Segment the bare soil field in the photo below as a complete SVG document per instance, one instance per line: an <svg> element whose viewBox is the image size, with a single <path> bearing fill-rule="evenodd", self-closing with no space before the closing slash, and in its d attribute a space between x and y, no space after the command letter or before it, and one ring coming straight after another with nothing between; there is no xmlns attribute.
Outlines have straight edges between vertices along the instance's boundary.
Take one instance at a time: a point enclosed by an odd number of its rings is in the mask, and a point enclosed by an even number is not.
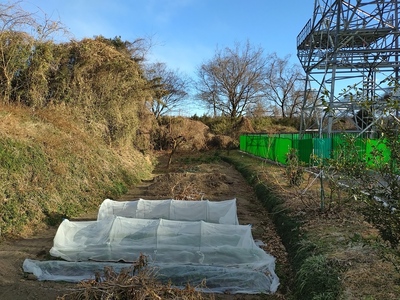
<svg viewBox="0 0 400 300"><path fill-rule="evenodd" d="M118 200L157 199L168 199L172 198L184 200L198 199L221 200L236 198L238 214L240 224L251 224L254 239L262 241L265 245L264 249L276 258L278 276L283 274L286 279L291 277L287 254L264 207L258 201L252 189L237 170L232 166L219 160L209 161L200 155L179 156L179 154L173 157L172 163L167 170L167 157L159 156L159 163L154 172L153 177L132 188ZM51 259L49 253L57 227L51 227L31 237L23 239L0 241L0 300L53 299L70 292L75 286L74 284L58 282L42 282L35 280L32 275L24 274L22 267L23 260L27 258L42 260ZM289 292L282 282L277 294L271 295L236 295L217 296L217 299L286 299ZM88 220L96 218L97 212L93 211L74 220ZM99 204L105 199L98 199Z"/></svg>

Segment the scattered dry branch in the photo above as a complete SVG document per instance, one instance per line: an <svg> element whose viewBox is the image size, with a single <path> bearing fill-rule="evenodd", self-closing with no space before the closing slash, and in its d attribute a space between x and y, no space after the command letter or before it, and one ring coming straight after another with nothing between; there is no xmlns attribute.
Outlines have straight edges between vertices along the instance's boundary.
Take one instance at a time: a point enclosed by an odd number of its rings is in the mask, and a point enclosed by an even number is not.
<svg viewBox="0 0 400 300"><path fill-rule="evenodd" d="M112 267L105 267L103 277L100 273L95 274L95 279L82 281L78 284L76 289L70 293L58 298L58 300L87 300L98 299L107 300L118 299L141 300L159 300L163 299L198 300L214 299L213 294L208 294L204 295L188 284L185 288L181 289L171 286L171 284L162 284L156 280L154 271L147 267L147 257L141 254L137 260L128 268L123 270L119 273L115 272Z"/></svg>

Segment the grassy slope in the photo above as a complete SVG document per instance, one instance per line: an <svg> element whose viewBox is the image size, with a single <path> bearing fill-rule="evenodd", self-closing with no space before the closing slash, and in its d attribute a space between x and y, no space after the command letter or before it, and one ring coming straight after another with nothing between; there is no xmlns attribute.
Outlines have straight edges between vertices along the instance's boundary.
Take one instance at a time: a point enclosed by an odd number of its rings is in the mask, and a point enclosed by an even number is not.
<svg viewBox="0 0 400 300"><path fill-rule="evenodd" d="M124 192L128 186L147 176L151 173L151 160L131 147L112 148L104 143L101 137L101 132L87 132L81 121L65 108L57 107L36 111L20 107L0 106L0 112L0 227L2 236L26 236L46 224L55 225L63 218L69 218L96 207L107 197L113 197Z"/></svg>

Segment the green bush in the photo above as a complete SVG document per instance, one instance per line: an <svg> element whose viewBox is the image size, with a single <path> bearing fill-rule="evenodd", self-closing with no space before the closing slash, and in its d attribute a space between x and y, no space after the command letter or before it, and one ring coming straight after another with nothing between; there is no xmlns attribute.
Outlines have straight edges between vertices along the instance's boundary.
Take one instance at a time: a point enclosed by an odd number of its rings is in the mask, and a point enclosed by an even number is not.
<svg viewBox="0 0 400 300"><path fill-rule="evenodd" d="M318 300L322 299L327 300L336 300L340 291L340 284L339 275L333 264L323 255L315 255L317 256L312 256L305 259L297 273L296 278L296 294L299 300Z"/></svg>

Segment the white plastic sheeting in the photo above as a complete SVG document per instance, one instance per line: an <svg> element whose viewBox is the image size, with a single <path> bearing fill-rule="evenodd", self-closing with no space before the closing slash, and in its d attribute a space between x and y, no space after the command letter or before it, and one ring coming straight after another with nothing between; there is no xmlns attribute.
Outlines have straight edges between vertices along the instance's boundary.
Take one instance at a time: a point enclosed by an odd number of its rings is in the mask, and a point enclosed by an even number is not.
<svg viewBox="0 0 400 300"><path fill-rule="evenodd" d="M150 260L160 263L170 263L177 262L185 264L234 265L236 266L242 264L253 268L257 267L266 268L273 262L273 258L269 256L259 247L255 243L252 237L250 225L231 225L207 223L203 221L174 221L161 219L155 220L116 217L112 218L99 221L74 221L64 220L58 228L50 254L68 261L85 261L89 260L102 261L118 261L133 262L138 258L140 253L146 254Z"/></svg>
<svg viewBox="0 0 400 300"><path fill-rule="evenodd" d="M179 204L187 202L183 209L194 218L200 215L199 211L207 211L203 216L213 216L210 220L226 222L228 214L231 221L237 220L235 200L223 201L225 208L215 215L208 213L218 207L217 202L203 201L208 204L205 209L190 209L202 201L179 201L178 205L169 200L146 200L132 201L135 213L129 213L129 218L117 215L124 213L119 204L107 199L97 221L74 221L64 220L58 228L50 254L67 261L47 261L43 262L26 259L23 266L25 272L36 274L39 280L53 280L76 281L93 278L96 271L101 271L106 266L111 266L117 271L128 266L142 254L148 257L150 267L157 269L157 278L166 282L170 281L176 286L183 286L189 282L194 286L199 285L206 278L207 291L218 293L275 293L279 284L279 280L275 273L275 259L257 246L252 237L250 225L224 224L211 223L200 220L191 221L156 219L168 206L160 201L170 202L168 212L178 210ZM139 210L143 218L143 207L151 207L150 201L154 201L153 213L145 214L149 219L134 218ZM232 201L235 205L234 216L232 218ZM176 218L180 218L178 212L171 214ZM123 203L125 207L132 203ZM145 204L139 209L140 203Z"/></svg>
<svg viewBox="0 0 400 300"><path fill-rule="evenodd" d="M199 221L201 220L212 223L227 224L238 224L236 204L236 199L221 201L211 201L207 200L199 201L187 201L168 199L170 200L147 200L141 199L134 201L117 201L105 199L100 206L97 219L100 220L116 216L120 216L129 218L152 219L162 219L186 221Z"/></svg>
<svg viewBox="0 0 400 300"><path fill-rule="evenodd" d="M269 293L275 292L279 284L279 282L274 274L266 274L260 271L242 268L200 265L166 264L155 264L150 262L149 267L155 270L154 275L158 280L167 284L172 282L174 286L183 287L189 282L193 286L200 288L197 289L205 292L237 294L242 293L248 294ZM114 271L119 272L123 269L131 267L131 264L123 263L99 262L79 262L53 261L41 261L26 259L23 264L23 269L27 272L34 274L40 280L76 282L89 279L94 279L94 274L99 274L104 275L104 267L112 267ZM206 280L206 288L201 288L205 278Z"/></svg>

